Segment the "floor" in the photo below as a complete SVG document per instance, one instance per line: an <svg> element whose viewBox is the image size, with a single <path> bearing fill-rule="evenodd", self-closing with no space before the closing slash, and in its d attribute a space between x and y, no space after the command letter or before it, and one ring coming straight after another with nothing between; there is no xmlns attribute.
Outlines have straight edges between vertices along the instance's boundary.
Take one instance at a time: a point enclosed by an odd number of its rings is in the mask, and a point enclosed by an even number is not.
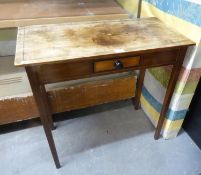
<svg viewBox="0 0 201 175"><path fill-rule="evenodd" d="M126 101L118 102L78 111L73 114L76 118L58 122L56 124L58 128L53 132L60 160L62 164L62 168L58 170L54 166L43 130L42 126L39 126L0 135L0 175L7 175L58 175L123 175L180 175L184 174L189 175L196 175L201 174L201 152L185 132L181 132L177 138L169 140L165 140L161 139L157 141L153 140L154 128L142 110L135 111L130 100ZM66 113L67 116L72 113Z"/></svg>

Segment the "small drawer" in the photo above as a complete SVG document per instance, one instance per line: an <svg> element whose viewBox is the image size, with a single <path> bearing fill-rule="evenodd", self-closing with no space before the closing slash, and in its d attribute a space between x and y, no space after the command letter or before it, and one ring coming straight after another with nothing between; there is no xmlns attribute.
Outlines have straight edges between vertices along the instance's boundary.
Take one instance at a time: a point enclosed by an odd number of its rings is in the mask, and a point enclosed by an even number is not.
<svg viewBox="0 0 201 175"><path fill-rule="evenodd" d="M101 61L94 62L94 72L102 72L106 71L119 70L133 67L139 65L140 59L140 57L138 56L136 57L132 57L116 59Z"/></svg>

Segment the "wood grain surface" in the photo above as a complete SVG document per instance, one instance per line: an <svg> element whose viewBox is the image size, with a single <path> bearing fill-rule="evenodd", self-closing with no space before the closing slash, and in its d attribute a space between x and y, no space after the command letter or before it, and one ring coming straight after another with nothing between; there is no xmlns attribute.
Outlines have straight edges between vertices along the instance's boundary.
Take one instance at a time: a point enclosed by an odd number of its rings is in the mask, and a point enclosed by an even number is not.
<svg viewBox="0 0 201 175"><path fill-rule="evenodd" d="M50 101L53 113L57 113L67 111L84 108L105 103L121 100L128 99L134 97L135 95L136 80L134 76L130 75L126 75L126 76L104 80L98 80L90 82L86 82L69 86L64 88L55 89L55 90L48 91L48 94ZM15 122L29 119L39 117L39 113L35 103L34 97L32 95L30 96L13 98L0 100L0 113L4 115L0 115L0 125Z"/></svg>
<svg viewBox="0 0 201 175"><path fill-rule="evenodd" d="M40 64L74 60L98 57L100 57L107 55L120 56L124 53L143 51L145 53L150 50L164 48L178 47L192 45L195 43L169 28L156 18L143 18L145 19L131 20L130 19L124 20L108 20L88 22L80 22L61 24L38 25L23 27L19 27L18 31L15 64L17 66Z"/></svg>
<svg viewBox="0 0 201 175"><path fill-rule="evenodd" d="M122 14L126 14L125 10L124 10L113 0L103 0L99 1L93 0L0 0L0 27L16 27L24 25L47 23L57 23L63 21L68 21L70 17L74 17L85 16L92 17L98 15L107 15Z"/></svg>

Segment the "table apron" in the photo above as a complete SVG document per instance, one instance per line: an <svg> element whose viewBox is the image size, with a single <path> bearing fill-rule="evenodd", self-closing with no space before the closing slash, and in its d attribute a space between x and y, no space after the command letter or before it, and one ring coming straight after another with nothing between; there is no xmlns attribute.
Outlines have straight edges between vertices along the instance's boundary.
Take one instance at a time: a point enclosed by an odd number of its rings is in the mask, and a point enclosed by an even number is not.
<svg viewBox="0 0 201 175"><path fill-rule="evenodd" d="M137 58L141 57L140 58L139 64L131 67L128 67L117 70L111 70L99 72L95 72L94 68L94 64L98 61L111 60L117 60L118 58L117 57L106 59L108 58L91 59L80 61L82 60L63 63L46 64L37 66L33 66L37 72L39 76L41 81L45 84L47 84L64 81L79 79L96 76L103 75L112 74L116 73L127 72L140 69L144 69L153 67L157 67L169 65L174 65L176 62L177 57L179 50L180 49L171 49L173 50L164 51L160 51L142 54L136 55L132 55L125 57L125 60L126 59L130 57ZM124 58L120 57L118 57L122 60Z"/></svg>

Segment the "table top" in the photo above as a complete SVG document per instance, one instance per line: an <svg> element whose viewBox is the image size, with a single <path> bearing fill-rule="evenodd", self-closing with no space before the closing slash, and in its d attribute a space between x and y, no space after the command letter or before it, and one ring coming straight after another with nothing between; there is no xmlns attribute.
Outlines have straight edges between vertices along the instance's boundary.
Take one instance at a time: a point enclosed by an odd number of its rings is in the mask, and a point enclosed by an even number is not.
<svg viewBox="0 0 201 175"><path fill-rule="evenodd" d="M159 20L156 18L144 18L133 20L129 19L125 20L111 20L87 22L78 22L62 24L56 24L40 25L21 27L18 28L15 62L15 66L21 66L41 64L46 64L69 61L77 59L83 59L113 55L118 55L140 51L147 51L155 49L159 49L184 46L194 45L193 42L165 25Z"/></svg>
<svg viewBox="0 0 201 175"><path fill-rule="evenodd" d="M37 24L42 24L64 22L68 22L70 17L75 17L86 16L91 17L97 15L107 15L122 14L126 14L125 10L124 10L113 0L103 0L99 1L93 0L4 0L0 0L0 28L12 27L16 27Z"/></svg>

